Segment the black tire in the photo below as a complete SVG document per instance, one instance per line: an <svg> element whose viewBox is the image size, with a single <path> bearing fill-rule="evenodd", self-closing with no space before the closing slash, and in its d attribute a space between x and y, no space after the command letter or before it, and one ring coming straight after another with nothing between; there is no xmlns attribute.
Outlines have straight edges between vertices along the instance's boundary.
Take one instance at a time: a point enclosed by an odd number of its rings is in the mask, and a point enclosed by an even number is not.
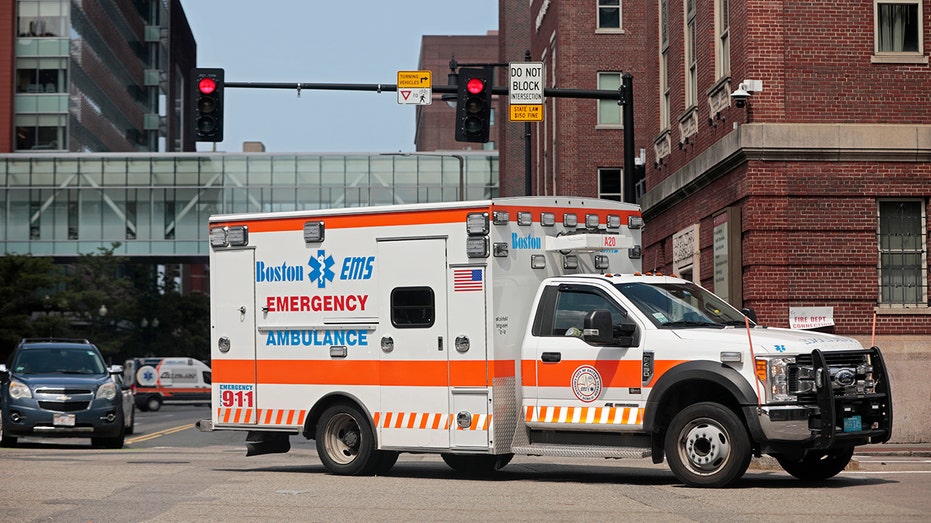
<svg viewBox="0 0 931 523"><path fill-rule="evenodd" d="M458 472L469 475L487 475L491 474L507 465L513 457L513 454L490 455L464 454L453 454L445 453L440 455L443 460L449 467Z"/></svg>
<svg viewBox="0 0 931 523"><path fill-rule="evenodd" d="M162 405L162 398L158 395L154 394L148 396L145 402L146 410L154 412L159 410Z"/></svg>
<svg viewBox="0 0 931 523"><path fill-rule="evenodd" d="M127 435L131 435L135 432L134 431L135 406L134 405L129 414L130 418L130 421L128 426L125 430L125 434Z"/></svg>
<svg viewBox="0 0 931 523"><path fill-rule="evenodd" d="M751 448L748 434L743 424L734 412L720 404L707 402L695 404L685 408L674 417L666 432L664 449L669 466L678 479L687 485L697 487L724 487L742 477L749 465L751 457Z"/></svg>
<svg viewBox="0 0 931 523"><path fill-rule="evenodd" d="M3 430L2 424L2 420L0 420L0 447L7 448L17 447L17 438L6 434Z"/></svg>
<svg viewBox="0 0 931 523"><path fill-rule="evenodd" d="M380 465L384 466L388 462L379 463L380 454L378 453L373 429L367 417L357 407L346 404L338 404L325 409L318 422L315 437L318 456L328 472L339 475L373 475Z"/></svg>
<svg viewBox="0 0 931 523"><path fill-rule="evenodd" d="M777 454L775 457L784 470L796 478L805 481L822 481L835 476L845 469L852 457L854 450L853 447L834 449L825 451L811 452L801 459L791 459Z"/></svg>
<svg viewBox="0 0 931 523"><path fill-rule="evenodd" d="M399 452L391 451L377 451L376 458L377 463L372 472L376 475L385 475L391 470L397 461L399 456Z"/></svg>
<svg viewBox="0 0 931 523"><path fill-rule="evenodd" d="M91 438L91 443L93 446L102 447L110 449L120 449L124 447L125 433L124 421L120 418L119 423L120 427L118 435L113 437L101 437Z"/></svg>

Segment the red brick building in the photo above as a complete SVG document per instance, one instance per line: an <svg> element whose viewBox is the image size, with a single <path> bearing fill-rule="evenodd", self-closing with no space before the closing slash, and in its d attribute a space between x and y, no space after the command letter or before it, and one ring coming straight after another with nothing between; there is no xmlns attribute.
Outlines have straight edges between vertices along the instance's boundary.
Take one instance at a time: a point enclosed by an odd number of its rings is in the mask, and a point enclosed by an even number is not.
<svg viewBox="0 0 931 523"><path fill-rule="evenodd" d="M897 378L919 401L897 411L917 420L931 415L924 375L931 346L931 311L928 292L928 217L931 192L931 73L928 48L931 37L931 0L823 0L803 3L778 0L718 0L596 1L533 0L528 19L532 60L544 62L548 87L611 88L612 75L622 71L634 74L636 157L645 148L645 192L639 200L645 217L643 269L675 272L721 294L738 307L754 307L763 324L780 327L803 326L802 317L821 316L819 328L883 346ZM623 169L622 131L604 102L547 98L544 123L533 125L533 193L614 197L608 171ZM504 142L501 161L502 193L519 190L512 178L520 175ZM928 441L927 428L901 424L896 440ZM520 0L502 0L501 5L516 6ZM502 41L510 38L502 20Z"/></svg>

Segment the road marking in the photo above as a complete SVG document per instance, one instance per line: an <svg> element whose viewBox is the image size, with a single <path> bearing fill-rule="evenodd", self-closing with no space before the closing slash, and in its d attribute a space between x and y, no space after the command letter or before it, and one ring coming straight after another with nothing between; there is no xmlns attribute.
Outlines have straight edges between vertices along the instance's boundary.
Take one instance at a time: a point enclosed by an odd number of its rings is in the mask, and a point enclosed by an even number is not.
<svg viewBox="0 0 931 523"><path fill-rule="evenodd" d="M195 428L195 424L191 423L186 425L167 429L149 434L133 438L126 440L126 443L131 444L139 442L151 440L160 437L182 431L188 429Z"/></svg>

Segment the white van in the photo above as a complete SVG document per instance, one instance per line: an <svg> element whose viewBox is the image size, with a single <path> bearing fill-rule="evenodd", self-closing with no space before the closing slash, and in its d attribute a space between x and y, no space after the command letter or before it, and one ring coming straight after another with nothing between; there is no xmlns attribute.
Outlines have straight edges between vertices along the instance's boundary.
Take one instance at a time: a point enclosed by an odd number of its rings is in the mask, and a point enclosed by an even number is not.
<svg viewBox="0 0 931 523"><path fill-rule="evenodd" d="M211 368L200 360L182 357L151 357L127 360L124 369L124 380L134 388L137 407L143 411L158 411L163 403L174 404L209 404L211 399Z"/></svg>

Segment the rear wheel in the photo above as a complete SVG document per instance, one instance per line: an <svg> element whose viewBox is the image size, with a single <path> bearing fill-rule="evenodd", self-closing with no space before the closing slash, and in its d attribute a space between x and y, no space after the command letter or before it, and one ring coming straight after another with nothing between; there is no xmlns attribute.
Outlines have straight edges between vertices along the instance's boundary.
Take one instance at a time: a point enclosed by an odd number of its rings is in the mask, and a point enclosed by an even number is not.
<svg viewBox="0 0 931 523"><path fill-rule="evenodd" d="M317 452L322 463L330 473L341 475L371 475L381 468L385 473L395 462L388 464L390 457L377 453L374 432L367 418L357 407L347 404L333 405L324 411L318 423L315 436Z"/></svg>
<svg viewBox="0 0 931 523"><path fill-rule="evenodd" d="M821 481L832 477L844 470L850 461L854 451L852 447L809 453L801 459L790 459L780 455L774 456L786 472L800 480L809 481Z"/></svg>
<svg viewBox="0 0 931 523"><path fill-rule="evenodd" d="M485 475L490 474L506 466L513 459L513 454L487 455L451 454L445 453L440 455L443 460L449 467L458 472L469 475Z"/></svg>
<svg viewBox="0 0 931 523"><path fill-rule="evenodd" d="M135 407L133 406L130 411L129 416L129 422L127 427L125 430L125 435L132 435L134 432L134 421Z"/></svg>
<svg viewBox="0 0 931 523"><path fill-rule="evenodd" d="M688 485L698 487L724 487L742 477L749 465L751 457L751 449L747 431L735 413L721 404L706 402L688 406L674 417L665 435L665 452L670 468L679 480Z"/></svg>
<svg viewBox="0 0 931 523"><path fill-rule="evenodd" d="M151 411L157 411L161 408L162 404L162 398L158 395L153 394L147 397L145 405L146 405L146 410Z"/></svg>

